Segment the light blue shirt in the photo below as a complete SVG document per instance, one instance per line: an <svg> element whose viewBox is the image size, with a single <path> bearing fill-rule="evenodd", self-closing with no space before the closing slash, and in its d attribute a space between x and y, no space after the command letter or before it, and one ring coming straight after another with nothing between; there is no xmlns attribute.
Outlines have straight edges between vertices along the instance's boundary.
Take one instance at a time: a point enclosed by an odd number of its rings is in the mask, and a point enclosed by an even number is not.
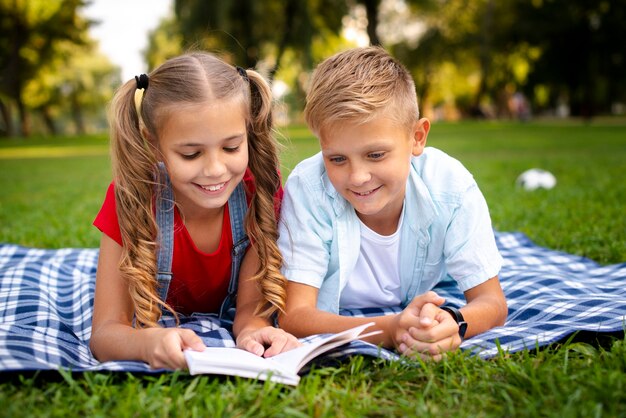
<svg viewBox="0 0 626 418"><path fill-rule="evenodd" d="M401 229L399 264L402 302L405 307L414 297L432 289L438 283L449 275L456 281L463 292L476 286L497 275L502 265L502 259L498 251L486 202L473 177L460 162L435 148L427 147L419 157L413 157L405 194L405 217ZM317 308L338 314L340 295L352 273L359 255L360 243L360 222L352 206L334 188L327 175L321 152L298 164L287 180L282 205L278 244L284 258L283 274L291 281L319 288Z"/></svg>

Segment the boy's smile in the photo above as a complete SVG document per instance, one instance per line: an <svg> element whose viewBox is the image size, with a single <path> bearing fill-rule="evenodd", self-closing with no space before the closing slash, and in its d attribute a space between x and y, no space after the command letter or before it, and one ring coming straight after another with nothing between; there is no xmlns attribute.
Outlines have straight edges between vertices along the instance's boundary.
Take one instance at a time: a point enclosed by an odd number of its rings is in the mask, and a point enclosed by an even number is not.
<svg viewBox="0 0 626 418"><path fill-rule="evenodd" d="M404 197L410 165L410 158L421 154L425 145L430 122L425 119L416 122L413 129L407 129L397 122L382 115L366 123L343 122L334 124L320 134L320 143L328 176L334 187L354 208L361 221L371 229L382 235L389 235L395 232L404 202Z"/></svg>

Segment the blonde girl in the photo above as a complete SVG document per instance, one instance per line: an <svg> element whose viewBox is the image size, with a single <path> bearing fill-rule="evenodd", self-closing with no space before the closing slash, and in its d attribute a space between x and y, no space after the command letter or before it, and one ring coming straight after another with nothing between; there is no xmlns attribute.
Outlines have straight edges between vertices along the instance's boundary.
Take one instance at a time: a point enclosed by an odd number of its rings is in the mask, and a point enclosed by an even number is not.
<svg viewBox="0 0 626 418"><path fill-rule="evenodd" d="M192 330L160 327L158 322L164 309L174 313L210 312L227 319L236 306L233 329L238 346L259 355L270 356L299 345L294 337L272 326L271 317L285 307L285 280L280 271L282 260L276 244L277 235L276 218L282 196L277 146L272 135L271 96L269 86L258 73L229 65L211 54L194 52L169 60L148 75L144 74L124 84L115 95L109 111L113 178L103 205L94 223L102 232L98 266L90 347L98 360L137 360L147 362L154 368L178 369L187 367L182 351L187 348L202 350L205 344Z"/></svg>

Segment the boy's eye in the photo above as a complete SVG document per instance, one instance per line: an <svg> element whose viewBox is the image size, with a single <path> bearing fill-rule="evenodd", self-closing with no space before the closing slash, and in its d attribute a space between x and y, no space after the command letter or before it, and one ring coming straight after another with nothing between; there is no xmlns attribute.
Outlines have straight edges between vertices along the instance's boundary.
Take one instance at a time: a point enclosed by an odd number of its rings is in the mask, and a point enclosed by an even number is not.
<svg viewBox="0 0 626 418"><path fill-rule="evenodd" d="M332 163L337 164L341 163L345 161L345 157L339 156L335 156L337 157L329 157L329 161Z"/></svg>
<svg viewBox="0 0 626 418"><path fill-rule="evenodd" d="M383 158L385 155L385 153L383 152L376 152L368 154L368 157L375 160Z"/></svg>
<svg viewBox="0 0 626 418"><path fill-rule="evenodd" d="M196 158L201 153L197 152L193 152L195 153L185 153L181 154L182 158L187 160L191 160Z"/></svg>

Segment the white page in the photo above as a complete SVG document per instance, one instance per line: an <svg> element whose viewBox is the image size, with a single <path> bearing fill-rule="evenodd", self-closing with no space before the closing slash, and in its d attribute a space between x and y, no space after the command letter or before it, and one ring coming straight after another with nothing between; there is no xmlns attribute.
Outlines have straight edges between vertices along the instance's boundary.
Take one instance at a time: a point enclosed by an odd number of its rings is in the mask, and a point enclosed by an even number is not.
<svg viewBox="0 0 626 418"><path fill-rule="evenodd" d="M269 358L260 357L242 349L218 347L207 347L204 351L199 352L188 349L184 351L190 374L215 374L232 375L263 380L269 379L283 384L297 385L300 379L298 373L303 366L316 357L332 349L357 339L382 332L378 331L361 335L366 328L372 326L375 322L370 322L318 340Z"/></svg>
<svg viewBox="0 0 626 418"><path fill-rule="evenodd" d="M283 366L289 370L293 370L297 373L301 368L314 358L330 350L353 340L358 339L360 334L367 328L375 324L371 322L336 334L331 335L321 340L306 344L297 348L277 355L269 358L272 362L276 362ZM372 334L377 334L381 332L378 331Z"/></svg>
<svg viewBox="0 0 626 418"><path fill-rule="evenodd" d="M296 371L291 371L282 365L251 353L242 349L217 347L207 347L204 351L200 352L191 350L185 350L185 355L189 369L191 375L206 373L232 375L251 378L258 378L265 381L268 377L268 371L272 374L271 380L283 383L292 384L296 384L300 379Z"/></svg>

